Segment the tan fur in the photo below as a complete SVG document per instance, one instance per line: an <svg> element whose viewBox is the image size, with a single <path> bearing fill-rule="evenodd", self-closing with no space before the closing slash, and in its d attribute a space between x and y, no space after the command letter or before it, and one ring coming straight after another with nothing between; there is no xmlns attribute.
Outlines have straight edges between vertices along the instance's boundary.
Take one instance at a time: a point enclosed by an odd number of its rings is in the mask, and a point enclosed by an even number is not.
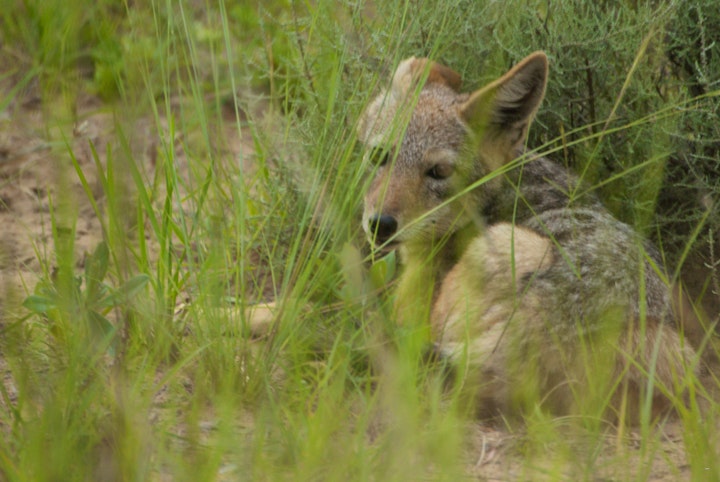
<svg viewBox="0 0 720 482"><path fill-rule="evenodd" d="M595 198L567 199L577 178L543 157L488 181L485 176L515 160L523 151L526 133L544 95L548 68L546 55L536 51L493 83L470 94L459 93L460 75L427 59L410 58L399 65L390 87L370 103L359 123L359 138L369 147L366 161L375 174L365 197L363 226L371 242L382 250L398 249L404 266L396 296L396 315L400 323L430 323L434 347L457 367L460 384L483 415L524 413L537 405L556 413L584 413L623 421L637 416L650 388L656 414L681 400L683 380L692 376L697 356L677 330L678 310L673 311L672 293L647 259L655 256L629 227L614 219Z"/></svg>

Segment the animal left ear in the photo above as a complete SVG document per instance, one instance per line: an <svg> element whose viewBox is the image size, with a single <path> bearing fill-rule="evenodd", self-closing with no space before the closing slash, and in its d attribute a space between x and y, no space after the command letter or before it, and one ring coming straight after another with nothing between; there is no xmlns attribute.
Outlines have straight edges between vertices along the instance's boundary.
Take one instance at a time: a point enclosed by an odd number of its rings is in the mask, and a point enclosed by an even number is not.
<svg viewBox="0 0 720 482"><path fill-rule="evenodd" d="M485 87L473 93L460 109L460 114L473 133L501 141L504 148L512 149L520 146L524 140L529 126L544 96L548 72L548 57L542 52L535 52L524 59L503 76Z"/></svg>

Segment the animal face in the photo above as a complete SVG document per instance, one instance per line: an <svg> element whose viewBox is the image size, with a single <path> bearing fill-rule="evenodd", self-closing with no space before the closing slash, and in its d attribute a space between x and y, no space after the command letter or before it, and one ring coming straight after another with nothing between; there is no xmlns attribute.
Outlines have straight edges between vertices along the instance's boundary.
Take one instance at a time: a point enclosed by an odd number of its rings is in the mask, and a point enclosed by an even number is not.
<svg viewBox="0 0 720 482"><path fill-rule="evenodd" d="M364 198L363 228L371 242L386 249L392 249L399 246L429 245L453 233L471 221L482 209L482 205L491 197L492 185L481 186L461 198L456 196L486 174L516 157L518 148L522 147L529 123L543 96L548 62L544 54L538 53L530 56L500 79L472 94L459 93L460 75L450 69L425 59L410 58L402 62L394 74L391 88L382 93L368 106L359 123L359 137L367 148L366 161L373 172L373 179Z"/></svg>
<svg viewBox="0 0 720 482"><path fill-rule="evenodd" d="M382 138L378 144L370 147L368 158L374 177L364 199L365 204L363 226L367 234L379 244L389 242L390 248L398 243L413 241L429 242L441 237L452 229L453 225L461 221L462 210L458 203L444 203L460 189L463 168L460 164L460 154L465 136L465 128L458 118L457 111L458 106L457 95L444 85L440 84L420 91L417 105L402 135L397 138Z"/></svg>

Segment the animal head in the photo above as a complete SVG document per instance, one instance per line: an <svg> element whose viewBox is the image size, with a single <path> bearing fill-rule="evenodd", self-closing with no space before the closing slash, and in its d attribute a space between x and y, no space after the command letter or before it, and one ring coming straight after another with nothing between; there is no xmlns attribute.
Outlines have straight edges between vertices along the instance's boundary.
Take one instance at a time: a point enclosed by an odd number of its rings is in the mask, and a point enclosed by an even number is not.
<svg viewBox="0 0 720 482"><path fill-rule="evenodd" d="M472 93L460 93L461 76L449 68L426 59L410 58L401 62L393 76L391 86L372 101L361 117L358 128L359 138L366 147L366 160L374 174L364 199L363 227L370 241L387 249L417 243L427 245L449 235L471 222L493 195L493 183L485 183L463 196L448 202L485 175L516 158L523 146L528 127L544 95L547 76L547 57L539 51L526 58L499 79Z"/></svg>

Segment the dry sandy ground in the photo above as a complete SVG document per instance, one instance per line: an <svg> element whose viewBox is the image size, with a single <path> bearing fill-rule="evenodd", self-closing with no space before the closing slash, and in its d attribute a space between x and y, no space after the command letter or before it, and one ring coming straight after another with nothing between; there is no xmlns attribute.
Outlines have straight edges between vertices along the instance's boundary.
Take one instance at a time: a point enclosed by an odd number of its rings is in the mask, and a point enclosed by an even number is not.
<svg viewBox="0 0 720 482"><path fill-rule="evenodd" d="M7 317L0 324L22 309L19 303L33 288L42 273L39 257L49 259L52 267L52 242L49 207L49 200L72 199L77 205L79 215L76 228L75 246L77 267L81 268L85 254L91 252L102 237L100 224L68 159L67 148L56 133L45 129L40 99L30 94L18 98L0 116L0 247L0 313ZM665 428L651 468L639 463L638 435L631 432L618 443L611 434L595 462L596 472L581 476L590 480L621 480L644 473L650 475L648 480L665 481L688 479L690 472L684 453L680 425L671 422ZM521 455L519 437L505 431L474 424L468 426L469 440L467 455L467 471L480 480L536 480L544 478L555 479L557 472L547 473L542 455L530 464L538 469L531 474L521 468L527 466L527 455ZM106 145L114 140L115 121L99 100L85 96L79 100L76 107L79 121L72 129L72 136L67 139L93 191L97 194L101 193L94 161L89 146L89 140L95 145L103 158ZM135 121L131 135L137 159L141 159L146 169L153 170L158 144L158 130L151 119ZM12 401L17 395L8 367L0 355L0 373ZM236 129L228 129L228 149L238 151L251 144L237 138ZM561 478L571 480L579 474L561 471ZM178 149L177 162L183 163L183 152ZM567 467L576 466L576 460L567 460Z"/></svg>
<svg viewBox="0 0 720 482"><path fill-rule="evenodd" d="M56 204L63 199L78 202L79 214L76 230L76 258L81 264L84 253L90 252L102 238L100 223L86 197L69 161L65 147L51 139L52 135L45 131L39 99L29 98L20 105L13 105L0 115L0 224L2 228L0 235L0 278L2 282L0 301L5 310L14 310L19 302L34 286L43 270L38 257L46 258L52 251L52 237L49 210L50 195ZM69 141L91 185L96 187L98 182L89 147L89 140L101 146L111 132L112 124L109 114L92 112L100 106L92 98L80 103L82 122L73 129L73 136ZM65 188L59 193L58 184Z"/></svg>

